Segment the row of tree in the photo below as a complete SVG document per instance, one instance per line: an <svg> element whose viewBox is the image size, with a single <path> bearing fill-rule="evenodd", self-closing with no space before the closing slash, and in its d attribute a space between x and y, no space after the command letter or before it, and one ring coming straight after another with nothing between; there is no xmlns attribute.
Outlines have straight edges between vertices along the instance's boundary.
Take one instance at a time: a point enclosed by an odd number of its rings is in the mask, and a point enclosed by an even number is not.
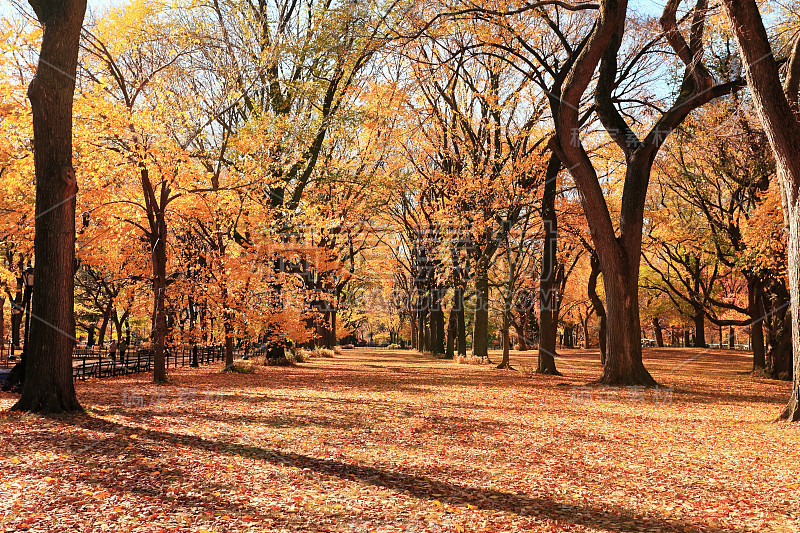
<svg viewBox="0 0 800 533"><path fill-rule="evenodd" d="M787 363L798 346L799 237L795 212L800 171L792 154L800 141L796 116L800 58L797 18L782 9L780 31L769 38L755 3L726 1L723 6L667 0L659 17L631 11L624 0L471 4L376 3L215 0L211 3L134 1L83 22L85 4L77 0L31 1L44 30L35 78L31 79L39 29L20 16L4 22L13 37L4 49L3 164L5 198L3 282L12 301L19 268L35 257L36 285L25 391L18 408L44 411L76 408L67 366L75 329L74 280L78 279L78 318L87 332L132 320L150 332L156 353L155 380L165 380L163 348L170 342L224 336L230 360L235 336L334 344L342 311L347 331L384 311L365 306L365 293L387 284L416 348L449 355L466 352L469 323L473 354L487 357L491 306L497 306L506 368L513 329L521 346L538 340L540 372L557 373L554 357L558 327L569 344L578 325L587 337L590 316L597 316L605 385L656 385L642 363L642 324L683 316L694 324L696 344L705 345L705 324L750 326L756 367L794 375L793 395L784 417L799 418L797 357ZM35 199L27 192L36 173Z"/></svg>

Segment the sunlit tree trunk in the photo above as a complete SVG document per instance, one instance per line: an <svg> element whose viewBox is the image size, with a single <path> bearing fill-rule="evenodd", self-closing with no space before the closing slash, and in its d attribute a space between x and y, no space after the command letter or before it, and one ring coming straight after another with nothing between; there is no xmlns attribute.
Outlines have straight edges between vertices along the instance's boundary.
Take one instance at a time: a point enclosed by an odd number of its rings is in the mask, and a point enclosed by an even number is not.
<svg viewBox="0 0 800 533"><path fill-rule="evenodd" d="M782 86L778 67L773 58L771 45L755 0L723 0L741 51L746 74L757 112L763 125L775 157L778 179L780 183L783 201L784 215L789 231L788 254L788 276L790 292L794 375L791 396L779 418L795 421L800 420L800 157L800 121L798 117L798 88L800 84L800 38L795 42L787 69L787 78Z"/></svg>
<svg viewBox="0 0 800 533"><path fill-rule="evenodd" d="M12 409L42 413L54 413L82 410L76 397L72 377L72 354L74 343L75 212L77 184L72 163L72 109L80 34L86 8L86 0L29 0L44 30L37 72L29 87L28 93L33 114L33 138L36 191L34 253L36 260L36 289L33 295L30 346L26 346L25 380L21 397Z"/></svg>

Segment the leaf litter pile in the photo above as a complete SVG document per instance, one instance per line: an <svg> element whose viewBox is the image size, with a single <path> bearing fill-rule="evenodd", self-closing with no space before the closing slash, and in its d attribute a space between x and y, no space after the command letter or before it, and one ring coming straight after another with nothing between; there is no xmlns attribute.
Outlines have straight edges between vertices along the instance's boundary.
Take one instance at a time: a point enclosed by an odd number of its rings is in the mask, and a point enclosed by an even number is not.
<svg viewBox="0 0 800 533"><path fill-rule="evenodd" d="M600 374L597 352L572 350L556 360L565 377L538 376L527 371L535 362L532 354L513 354L512 361L522 372L502 371L487 365L461 365L402 351L358 350L290 368L259 367L255 374L221 374L218 367L172 370L169 386L154 386L145 374L76 384L87 415L50 419L7 412L16 396L0 393L0 531L147 531L225 532L254 531L551 531L800 532L800 424L772 424L788 394L788 384L750 377L746 354L717 351L646 349L645 363L663 388L655 390L585 386Z"/></svg>

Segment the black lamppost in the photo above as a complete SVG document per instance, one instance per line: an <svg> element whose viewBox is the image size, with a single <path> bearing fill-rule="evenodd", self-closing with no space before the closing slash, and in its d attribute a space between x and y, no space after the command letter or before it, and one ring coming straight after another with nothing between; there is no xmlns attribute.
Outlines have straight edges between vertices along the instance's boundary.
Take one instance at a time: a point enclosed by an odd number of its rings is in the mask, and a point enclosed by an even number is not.
<svg viewBox="0 0 800 533"><path fill-rule="evenodd" d="M198 315L200 311L200 306L193 302L189 305L191 306L190 312L190 316L191 332L190 330L192 349L192 361L190 366L195 368L199 367L198 356L198 348L197 344L196 333L194 330L194 324Z"/></svg>
<svg viewBox="0 0 800 533"><path fill-rule="evenodd" d="M32 294L34 285L34 271L33 267L29 265L25 270L23 275L25 291L24 296L24 304L26 308L25 327L25 336L24 338L25 348L27 348L28 340Z"/></svg>

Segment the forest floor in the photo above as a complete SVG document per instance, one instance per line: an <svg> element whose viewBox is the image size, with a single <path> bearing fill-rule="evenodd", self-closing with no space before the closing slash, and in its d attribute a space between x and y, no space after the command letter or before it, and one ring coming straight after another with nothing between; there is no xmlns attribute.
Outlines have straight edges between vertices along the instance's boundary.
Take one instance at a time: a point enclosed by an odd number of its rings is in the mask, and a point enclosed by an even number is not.
<svg viewBox="0 0 800 533"><path fill-rule="evenodd" d="M418 532L518 531L800 532L800 424L772 423L788 395L789 384L751 377L747 352L666 348L645 350L646 365L664 388L653 390L583 387L600 374L597 351L567 350L556 361L564 377L532 376L535 353L511 355L517 372L434 359L407 351L355 350L289 368L259 367L255 374L220 374L220 366L170 370L171 385L156 387L145 374L77 383L77 390L87 415L54 419L7 413L16 396L0 393L0 532L203 531L395 531Z"/></svg>

